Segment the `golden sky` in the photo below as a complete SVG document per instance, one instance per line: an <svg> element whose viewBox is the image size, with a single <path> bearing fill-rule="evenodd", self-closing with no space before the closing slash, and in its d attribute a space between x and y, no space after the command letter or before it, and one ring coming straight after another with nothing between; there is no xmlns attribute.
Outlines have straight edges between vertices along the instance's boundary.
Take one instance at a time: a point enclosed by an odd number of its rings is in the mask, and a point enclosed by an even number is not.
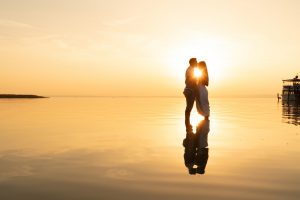
<svg viewBox="0 0 300 200"><path fill-rule="evenodd" d="M300 0L205 0L91 0L0 0L0 93L32 93L44 95L76 95L131 96L180 96L184 87L184 74L190 57L196 57L207 62L210 78L209 92L211 96L252 95L274 95L281 90L281 79L294 77L300 70Z"/></svg>

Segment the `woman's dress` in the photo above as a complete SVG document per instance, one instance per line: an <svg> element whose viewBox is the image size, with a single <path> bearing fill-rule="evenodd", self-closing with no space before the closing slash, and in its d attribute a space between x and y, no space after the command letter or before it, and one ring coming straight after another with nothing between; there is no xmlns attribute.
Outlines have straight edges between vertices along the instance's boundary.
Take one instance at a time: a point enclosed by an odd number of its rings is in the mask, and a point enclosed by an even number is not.
<svg viewBox="0 0 300 200"><path fill-rule="evenodd" d="M207 70L206 68L205 71L204 76L202 76L198 83L196 93L197 91L196 100L196 107L199 114L205 117L211 116L210 115L210 109L208 97L208 91L206 87L206 84L208 87L208 82L209 82Z"/></svg>
<svg viewBox="0 0 300 200"><path fill-rule="evenodd" d="M199 114L205 117L210 116L210 109L208 97L208 91L205 85L201 84L199 84L197 90L198 88L198 95L196 99L196 107Z"/></svg>

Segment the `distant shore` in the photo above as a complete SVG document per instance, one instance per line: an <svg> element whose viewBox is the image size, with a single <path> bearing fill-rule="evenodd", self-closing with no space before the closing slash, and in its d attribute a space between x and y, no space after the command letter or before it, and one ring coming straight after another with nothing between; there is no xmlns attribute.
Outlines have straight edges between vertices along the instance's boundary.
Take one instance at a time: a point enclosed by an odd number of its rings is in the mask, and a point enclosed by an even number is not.
<svg viewBox="0 0 300 200"><path fill-rule="evenodd" d="M37 95L25 94L0 94L0 98L49 98L47 97Z"/></svg>

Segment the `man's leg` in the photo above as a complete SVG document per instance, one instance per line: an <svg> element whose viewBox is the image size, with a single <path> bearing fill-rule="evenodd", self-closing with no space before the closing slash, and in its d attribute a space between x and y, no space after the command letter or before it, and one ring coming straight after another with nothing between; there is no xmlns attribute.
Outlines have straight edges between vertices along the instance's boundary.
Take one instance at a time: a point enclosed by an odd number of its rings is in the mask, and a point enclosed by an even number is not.
<svg viewBox="0 0 300 200"><path fill-rule="evenodd" d="M195 99L195 95L194 95L192 90L185 89L184 93L186 100L185 118L185 123L187 132L188 131L192 131L192 125L190 123L190 114L194 104Z"/></svg>

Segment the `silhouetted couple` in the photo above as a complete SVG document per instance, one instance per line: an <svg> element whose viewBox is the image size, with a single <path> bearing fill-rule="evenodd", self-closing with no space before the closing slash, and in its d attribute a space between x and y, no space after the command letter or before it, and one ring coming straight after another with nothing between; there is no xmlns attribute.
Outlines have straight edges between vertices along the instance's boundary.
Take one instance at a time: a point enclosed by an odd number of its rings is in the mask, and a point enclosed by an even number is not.
<svg viewBox="0 0 300 200"><path fill-rule="evenodd" d="M186 86L183 93L184 93L186 100L185 118L186 132L186 137L183 142L185 149L184 157L185 165L188 169L190 174L204 174L208 159L208 144L207 140L210 129L210 123L209 119L210 113L210 109L208 97L208 92L206 87L209 83L209 79L207 67L204 61L197 63L196 58L191 58L189 61L190 66L186 69L186 77L185 82ZM200 121L197 126L195 135L193 132L193 128L190 122L190 116L195 100L197 110L200 115L204 116L204 120Z"/></svg>
<svg viewBox="0 0 300 200"><path fill-rule="evenodd" d="M210 112L209 102L208 97L208 92L206 87L209 83L209 79L207 67L205 62L203 61L197 63L197 59L192 57L189 61L189 67L187 68L185 76L186 76L185 82L186 86L183 93L184 93L186 99L185 120L186 131L188 132L192 132L192 126L190 122L190 116L195 100L196 102L196 107L199 114L205 117L205 120L209 120Z"/></svg>

